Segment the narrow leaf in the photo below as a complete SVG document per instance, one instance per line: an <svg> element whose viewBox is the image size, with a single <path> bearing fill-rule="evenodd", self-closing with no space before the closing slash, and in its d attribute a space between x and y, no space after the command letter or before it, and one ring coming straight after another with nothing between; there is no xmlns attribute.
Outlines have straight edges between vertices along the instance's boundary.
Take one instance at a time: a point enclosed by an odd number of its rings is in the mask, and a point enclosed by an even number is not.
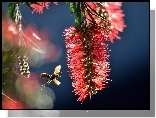
<svg viewBox="0 0 156 118"><path fill-rule="evenodd" d="M3 62L6 61L9 55L7 52L3 57Z"/></svg>
<svg viewBox="0 0 156 118"><path fill-rule="evenodd" d="M75 12L76 4L76 2L70 2L70 8L71 14Z"/></svg>
<svg viewBox="0 0 156 118"><path fill-rule="evenodd" d="M15 18L15 11L16 5L14 4L12 9L11 12L10 16L13 21Z"/></svg>
<svg viewBox="0 0 156 118"><path fill-rule="evenodd" d="M79 27L80 29L81 21L81 13L80 2L78 2L76 6L76 16L75 23L76 27Z"/></svg>
<svg viewBox="0 0 156 118"><path fill-rule="evenodd" d="M27 6L31 9L33 8L31 7L29 2L25 2Z"/></svg>
<svg viewBox="0 0 156 118"><path fill-rule="evenodd" d="M7 9L7 14L10 14L12 7L13 9L14 2L10 2Z"/></svg>
<svg viewBox="0 0 156 118"><path fill-rule="evenodd" d="M79 17L76 17L75 20L75 27L78 27L79 23Z"/></svg>

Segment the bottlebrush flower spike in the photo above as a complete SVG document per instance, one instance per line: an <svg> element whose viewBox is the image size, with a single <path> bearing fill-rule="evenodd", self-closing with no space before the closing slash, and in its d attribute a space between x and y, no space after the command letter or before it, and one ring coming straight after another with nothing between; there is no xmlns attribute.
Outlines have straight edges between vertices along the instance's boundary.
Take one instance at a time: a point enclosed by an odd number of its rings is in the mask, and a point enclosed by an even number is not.
<svg viewBox="0 0 156 118"><path fill-rule="evenodd" d="M45 6L48 10L49 8L49 6L50 2L36 2L39 4L34 4L36 3L29 5L34 9L32 13L35 11L39 13L39 14L42 13L43 15L43 9ZM57 2L52 2L57 5L58 5Z"/></svg>
<svg viewBox="0 0 156 118"><path fill-rule="evenodd" d="M99 27L95 26L88 26L88 29L82 30L81 31L73 27L68 28L70 29L65 29L64 36L65 36L65 40L67 51L67 55L68 67L70 71L70 76L73 80L72 85L74 88L75 95L79 95L78 101L79 101L83 102L89 94L91 100L92 95L97 93L97 91L107 87L106 84L109 79L107 78L108 74L106 74L110 71L109 67L108 56L109 58L108 51L108 44L104 43L107 41L107 33Z"/></svg>
<svg viewBox="0 0 156 118"><path fill-rule="evenodd" d="M112 43L114 38L119 39L120 39L119 35L119 31L122 32L123 32L123 30L126 26L124 22L124 18L123 20L124 14L122 13L123 11L121 10L122 2L105 2L103 5L108 13L108 19L111 23L111 31L109 37L109 38Z"/></svg>
<svg viewBox="0 0 156 118"><path fill-rule="evenodd" d="M126 26L123 19L124 15L122 10L121 11L122 2L87 2L87 5L94 10L99 14L105 19L109 21L112 24L109 27L109 28L111 31L109 35L109 38L112 43L113 43L113 41L116 37L116 39L120 39L119 34L120 31L121 33ZM93 15L91 16L95 19L96 23L100 26L102 26L106 23L103 20L95 15ZM89 19L89 16L87 12L87 10L85 13L87 18L88 17ZM88 23L91 23L89 22L91 21L87 20ZM93 12L92 10L91 12ZM95 14L94 12L93 14Z"/></svg>

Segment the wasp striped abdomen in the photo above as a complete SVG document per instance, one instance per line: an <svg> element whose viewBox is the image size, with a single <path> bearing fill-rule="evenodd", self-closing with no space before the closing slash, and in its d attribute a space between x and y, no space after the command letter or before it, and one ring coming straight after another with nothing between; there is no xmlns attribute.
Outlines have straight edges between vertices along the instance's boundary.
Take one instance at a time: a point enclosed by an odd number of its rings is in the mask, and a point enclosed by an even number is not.
<svg viewBox="0 0 156 118"><path fill-rule="evenodd" d="M43 73L39 76L46 78L51 78L51 75L44 73Z"/></svg>

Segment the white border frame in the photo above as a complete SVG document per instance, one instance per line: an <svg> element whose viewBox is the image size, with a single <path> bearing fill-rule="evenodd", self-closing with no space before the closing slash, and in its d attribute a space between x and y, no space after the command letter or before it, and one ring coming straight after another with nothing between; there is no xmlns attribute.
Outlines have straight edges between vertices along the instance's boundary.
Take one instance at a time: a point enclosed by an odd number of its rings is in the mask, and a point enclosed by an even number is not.
<svg viewBox="0 0 156 118"><path fill-rule="evenodd" d="M150 10L155 10L155 19L156 19L156 0L152 0L150 1ZM8 110L0 110L0 114L2 118L13 118L13 117L8 117ZM156 27L156 23L155 23L155 27ZM155 39L156 39L156 35L155 35ZM155 45L156 45L156 42L155 42ZM156 50L156 47L155 47L155 50ZM156 70L155 70L155 73L156 73ZM156 78L156 75L155 75L155 78ZM155 88L155 91L156 91L156 88ZM28 117L25 117L25 118L28 118ZM108 118L111 118L111 117L108 117ZM35 118L37 118L36 116ZM156 32L156 29L155 32ZM155 83L156 83L156 80ZM156 102L155 102L156 105ZM46 118L46 117L43 117ZM155 66L156 67L156 65ZM155 33L156 34L156 33ZM156 58L155 58L156 59ZM78 118L78 117L77 117ZM82 117L81 117L82 118ZM130 118L130 117L129 117ZM135 118L135 117L134 118Z"/></svg>
<svg viewBox="0 0 156 118"><path fill-rule="evenodd" d="M156 10L156 0L150 0L150 10Z"/></svg>

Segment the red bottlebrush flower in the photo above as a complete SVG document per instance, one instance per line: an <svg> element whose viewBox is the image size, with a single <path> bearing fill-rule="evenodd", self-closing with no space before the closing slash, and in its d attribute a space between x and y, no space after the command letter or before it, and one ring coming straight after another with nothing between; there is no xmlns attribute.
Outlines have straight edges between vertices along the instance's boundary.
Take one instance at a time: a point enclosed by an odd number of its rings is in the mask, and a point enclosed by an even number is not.
<svg viewBox="0 0 156 118"><path fill-rule="evenodd" d="M106 29L110 30L109 37L109 39L112 43L115 38L118 39L120 39L119 34L119 30L121 33L126 26L124 23L123 17L124 17L123 11L121 10L122 2L86 2L88 6L94 10L104 18L104 21L100 18L95 15L92 15L92 16L95 20L98 25L101 26L105 26L107 22L106 21L110 22L110 25L107 25ZM89 16L87 10L85 13L87 18L88 20L89 18ZM91 14L96 14L91 10L89 10L93 13ZM91 23L89 22L91 21L87 20L87 23Z"/></svg>
<svg viewBox="0 0 156 118"><path fill-rule="evenodd" d="M71 73L70 76L73 80L72 85L74 88L75 95L79 95L78 101L84 101L88 95L91 97L92 95L97 93L97 90L101 90L106 87L105 82L106 84L109 79L107 78L109 70L108 53L108 46L109 45L104 42L107 41L107 33L99 27L95 26L88 26L88 28L85 32L85 30L81 30L81 31L75 28L71 27L69 29L65 29L64 35L66 40L65 41L67 50L67 54L68 68L69 68Z"/></svg>
<svg viewBox="0 0 156 118"><path fill-rule="evenodd" d="M43 15L43 9L45 6L48 10L49 8L49 6L50 2L37 2L37 4L31 4L30 6L34 9L32 13L35 11L39 13L39 14L42 13ZM52 2L56 5L58 5L57 2Z"/></svg>
<svg viewBox="0 0 156 118"><path fill-rule="evenodd" d="M39 13L39 14L42 13L43 13L43 8L46 7L48 9L50 2L36 2L39 4L31 4L30 6L34 9L32 13L35 11Z"/></svg>
<svg viewBox="0 0 156 118"><path fill-rule="evenodd" d="M52 2L56 5L58 5L58 2Z"/></svg>
<svg viewBox="0 0 156 118"><path fill-rule="evenodd" d="M112 43L114 38L119 39L121 38L118 36L119 31L122 32L123 32L123 30L126 26L124 22L124 18L123 20L124 14L122 13L123 11L121 10L122 2L107 2L105 3L104 4L105 8L108 13L109 16L108 19L111 23L111 31L109 37L109 38Z"/></svg>

